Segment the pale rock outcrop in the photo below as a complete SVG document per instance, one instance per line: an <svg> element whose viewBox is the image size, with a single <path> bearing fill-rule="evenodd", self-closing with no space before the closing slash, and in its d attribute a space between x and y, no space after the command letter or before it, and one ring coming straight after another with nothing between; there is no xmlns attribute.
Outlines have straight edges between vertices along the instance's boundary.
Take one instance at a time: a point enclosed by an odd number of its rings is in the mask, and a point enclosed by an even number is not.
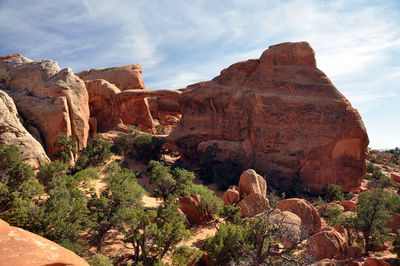
<svg viewBox="0 0 400 266"><path fill-rule="evenodd" d="M321 229L321 219L319 215L317 210L307 201L303 199L295 198L286 199L282 200L276 205L276 209L280 209L282 211L288 211L293 213L299 216L302 222L302 229L306 234L311 235L317 232Z"/></svg>
<svg viewBox="0 0 400 266"><path fill-rule="evenodd" d="M276 236L277 240L281 242L286 246L290 246L298 242L303 239L301 227L302 222L300 218L295 214L291 212L285 211L280 211L279 209L275 209L267 214L264 218L269 226L270 229L276 232Z"/></svg>
<svg viewBox="0 0 400 266"><path fill-rule="evenodd" d="M331 259L337 256L344 256L347 245L347 240L345 236L340 233L332 227L323 228L323 229L317 233L311 236L307 241L307 245L308 249L307 252L313 256L316 260Z"/></svg>
<svg viewBox="0 0 400 266"><path fill-rule="evenodd" d="M89 130L89 117L88 94L86 90L84 82L78 77L74 75L71 69L67 68L60 70L57 63L50 60L32 61L23 57L14 57L0 62L0 73L6 73L7 77L4 86L5 90L13 99L21 115L27 120L31 121L34 126L39 129L47 154L51 157L56 153L57 149L54 145L54 143L60 133L74 136L80 149L86 146Z"/></svg>
<svg viewBox="0 0 400 266"><path fill-rule="evenodd" d="M363 123L359 114L350 103L335 87L326 75L316 67L314 50L305 41L295 43L284 43L272 46L262 54L260 58L237 63L225 69L211 81L196 83L176 92L174 100L181 106L182 118L168 137L168 141L174 144L186 158L197 160L205 149L198 149L205 141L207 145L217 143L224 158L230 158L245 169L252 168L262 175L266 175L278 182L281 187L289 186L298 172L306 185L314 192L320 192L326 184L339 184L343 191L353 191L357 189L366 172L365 158L369 140Z"/></svg>
<svg viewBox="0 0 400 266"><path fill-rule="evenodd" d="M223 200L225 205L232 205L239 202L240 200L240 196L238 188L235 186L231 186L226 190L222 196L222 200Z"/></svg>
<svg viewBox="0 0 400 266"><path fill-rule="evenodd" d="M267 184L264 178L258 174L257 173L256 171L252 169L248 169L241 174L239 182L239 188L240 196L244 198L244 195L250 195L256 193L263 197L263 198L267 199Z"/></svg>
<svg viewBox="0 0 400 266"><path fill-rule="evenodd" d="M85 81L99 79L103 79L116 86L120 91L133 90L145 90L145 85L141 75L142 73L142 67L136 63L131 65L119 66L110 68L94 69L88 70L77 73L78 76ZM125 97L125 94L118 94L120 117L123 122L124 123L138 126L141 130L146 131L154 132L154 122L151 115L147 99L143 98Z"/></svg>
<svg viewBox="0 0 400 266"><path fill-rule="evenodd" d="M16 227L10 226L2 220L0 220L0 266L7 266L11 265L16 266L23 266L28 265L32 266L53 265L77 265L75 266L84 265L89 265L87 262L71 251L62 247L55 243L40 236Z"/></svg>
<svg viewBox="0 0 400 266"><path fill-rule="evenodd" d="M269 209L269 201L261 195L257 193L252 193L254 194L249 195L238 203L238 205L240 208L240 213L242 217L252 217L261 213Z"/></svg>
<svg viewBox="0 0 400 266"><path fill-rule="evenodd" d="M39 142L33 138L31 134L25 129L20 120L18 116L18 112L14 103L12 99L4 92L0 90L0 145L5 146L14 145L18 147L22 155L22 159L31 165L34 169L38 169L40 167L41 163L45 163L50 161L43 148Z"/></svg>

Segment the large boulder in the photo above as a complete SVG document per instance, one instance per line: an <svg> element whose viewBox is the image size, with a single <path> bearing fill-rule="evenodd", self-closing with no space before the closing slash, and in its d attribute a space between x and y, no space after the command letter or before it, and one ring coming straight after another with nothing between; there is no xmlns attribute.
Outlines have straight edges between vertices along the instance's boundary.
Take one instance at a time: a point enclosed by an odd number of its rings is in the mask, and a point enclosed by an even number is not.
<svg viewBox="0 0 400 266"><path fill-rule="evenodd" d="M264 218L269 226L270 230L276 233L276 240L280 241L286 246L290 246L297 243L302 240L301 219L295 214L291 212L285 211L280 211L279 209L275 209L267 214Z"/></svg>
<svg viewBox="0 0 400 266"><path fill-rule="evenodd" d="M88 94L83 81L78 77L74 75L71 69L67 68L60 70L58 64L50 60L32 61L23 57L13 57L6 60L0 61L0 74L8 76L2 86L5 90L13 99L21 116L27 121L39 129L47 154L51 157L56 153L57 149L54 145L54 143L60 133L74 136L77 141L78 148L81 149L86 146L89 130L89 115Z"/></svg>
<svg viewBox="0 0 400 266"><path fill-rule="evenodd" d="M182 198L181 197L179 201L180 205L180 208L182 211L186 216L188 221L192 224L202 225L207 223L207 218L205 214L201 209L200 207L201 197L200 195L193 195L191 196L186 196Z"/></svg>
<svg viewBox="0 0 400 266"><path fill-rule="evenodd" d="M120 114L120 106L118 97L118 93L120 93L120 89L119 89L114 85L103 79L97 79L95 80L91 80L85 81L86 88L88 92L89 96L89 100L90 116L96 119L97 123L97 129L101 132L105 132L114 129L117 125L121 123Z"/></svg>
<svg viewBox="0 0 400 266"><path fill-rule="evenodd" d="M222 199L224 203L224 205L232 205L238 203L240 200L240 196L239 191L236 186L231 186L226 190L222 196Z"/></svg>
<svg viewBox="0 0 400 266"><path fill-rule="evenodd" d="M307 201L303 199L295 198L286 199L282 200L276 205L276 209L280 209L282 211L288 211L293 213L300 217L302 223L302 227L305 234L311 235L317 232L321 229L321 219L319 215L317 210Z"/></svg>
<svg viewBox="0 0 400 266"><path fill-rule="evenodd" d="M77 73L78 76L85 81L99 79L103 79L116 86L120 91L133 90L145 90L145 85L141 75L142 73L142 67L137 64L128 65L108 68L100 68L88 70ZM138 99L133 97L127 97L123 94L119 94L118 97L120 113L120 117L124 123L138 126L141 130L154 132L154 122L151 115L147 99L143 98Z"/></svg>
<svg viewBox="0 0 400 266"><path fill-rule="evenodd" d="M242 217L252 217L261 213L269 209L269 201L261 195L256 193L254 193L241 200L238 204L240 208L240 213Z"/></svg>
<svg viewBox="0 0 400 266"><path fill-rule="evenodd" d="M289 186L298 172L306 185L314 192L320 192L326 184L339 184L343 191L352 191L357 189L366 172L365 158L369 140L363 123L359 114L350 103L335 87L326 75L316 67L314 51L306 41L296 43L284 43L272 46L262 54L260 58L237 63L222 71L220 75L210 81L197 83L178 91L175 98L182 110L182 119L169 135L168 140L179 148L183 155L194 160L200 158L202 149L197 148L205 142L209 145L216 142L220 149L218 154L225 158L229 157L245 169L252 168L262 175L266 174L282 186Z"/></svg>
<svg viewBox="0 0 400 266"><path fill-rule="evenodd" d="M316 260L330 259L334 258L338 256L343 256L345 253L347 245L347 241L346 237L330 226L329 228L325 228L320 231L307 240L307 253L311 255Z"/></svg>
<svg viewBox="0 0 400 266"><path fill-rule="evenodd" d="M10 226L2 220L0 220L0 266L4 266L8 265L19 266L29 265L33 266L50 265L89 265L87 262L69 250L60 246L57 244L40 236L16 227Z"/></svg>
<svg viewBox="0 0 400 266"><path fill-rule="evenodd" d="M248 169L241 174L239 182L239 188L240 196L244 198L244 195L250 195L256 193L260 195L264 198L267 199L267 184L264 178L258 174L257 173L256 171L252 169Z"/></svg>
<svg viewBox="0 0 400 266"><path fill-rule="evenodd" d="M14 103L12 99L4 92L0 90L0 145L3 146L14 145L18 147L22 155L22 159L29 163L33 168L38 169L42 162L49 162L49 159L40 143L35 139L32 136L24 127L21 122L18 116L18 112Z"/></svg>

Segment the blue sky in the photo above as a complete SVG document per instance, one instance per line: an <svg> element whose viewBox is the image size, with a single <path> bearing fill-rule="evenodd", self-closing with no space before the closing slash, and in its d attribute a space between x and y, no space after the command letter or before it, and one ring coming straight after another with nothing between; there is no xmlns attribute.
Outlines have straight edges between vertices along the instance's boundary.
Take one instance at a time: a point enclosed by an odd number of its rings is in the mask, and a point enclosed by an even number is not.
<svg viewBox="0 0 400 266"><path fill-rule="evenodd" d="M314 0L259 1L251 0L188 1L110 0L52 0L46 1L0 0L0 55L18 52L34 60L46 58L57 61L61 67L70 67L76 72L86 69L137 63L143 65L143 75L148 89L179 89L195 82L209 80L233 63L251 58L259 58L263 50L274 44L289 41L308 41L315 50L318 67L327 74L336 86L360 112L370 137L370 148L389 148L400 147L400 1Z"/></svg>

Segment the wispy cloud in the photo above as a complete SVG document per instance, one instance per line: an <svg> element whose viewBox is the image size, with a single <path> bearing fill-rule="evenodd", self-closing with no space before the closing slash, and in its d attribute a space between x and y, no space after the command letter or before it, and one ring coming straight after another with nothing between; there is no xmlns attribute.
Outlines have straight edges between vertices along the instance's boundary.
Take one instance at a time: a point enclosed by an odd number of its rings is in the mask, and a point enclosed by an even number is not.
<svg viewBox="0 0 400 266"><path fill-rule="evenodd" d="M171 1L123 0L50 0L22 1L2 0L0 4L0 54L20 52L33 59L49 58L58 61L61 67L72 67L74 71L93 68L135 63L142 64L147 89L176 89L201 80L208 80L219 74L219 71L238 61L259 57L263 51L270 45L286 41L308 41L316 51L318 65L363 114L368 121L368 112L374 112L387 101L396 97L399 101L399 83L397 75L400 65L400 4L397 0L351 1L296 0L278 1L250 0L193 1L175 0Z"/></svg>

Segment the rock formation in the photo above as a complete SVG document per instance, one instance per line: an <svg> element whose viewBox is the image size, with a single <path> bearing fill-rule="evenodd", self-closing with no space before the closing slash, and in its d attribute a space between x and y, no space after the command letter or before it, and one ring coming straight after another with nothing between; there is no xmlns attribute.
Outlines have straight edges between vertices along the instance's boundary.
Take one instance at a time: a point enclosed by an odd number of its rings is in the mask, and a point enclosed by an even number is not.
<svg viewBox="0 0 400 266"><path fill-rule="evenodd" d="M39 130L41 139L42 139L47 153L51 158L57 150L54 143L60 133L74 136L80 149L86 146L89 130L89 116L88 95L84 83L81 79L74 75L71 69L67 68L60 70L57 63L50 60L32 61L21 56L17 56L1 61L0 62L0 75L4 75L7 77L5 81L1 86L13 99L19 111L23 118Z"/></svg>
<svg viewBox="0 0 400 266"><path fill-rule="evenodd" d="M182 212L186 215L187 219L191 224L195 224L200 225L206 224L207 220L207 218L204 213L201 209L200 207L201 197L200 195L194 195L190 196L186 196L180 199L179 201Z"/></svg>
<svg viewBox="0 0 400 266"><path fill-rule="evenodd" d="M15 105L12 99L4 92L0 90L0 145L13 145L17 146L22 154L22 158L36 169L40 167L41 162L48 162L49 160L43 148L39 142L33 138L31 134L26 130L19 119L17 110Z"/></svg>
<svg viewBox="0 0 400 266"><path fill-rule="evenodd" d="M307 242L309 249L308 251L316 260L329 259L345 254L346 249L347 245L347 241L346 237L332 227L328 227L330 228L325 228L319 232L313 235Z"/></svg>
<svg viewBox="0 0 400 266"><path fill-rule="evenodd" d="M222 200L224 201L224 205L232 205L238 203L240 200L240 196L238 188L235 186L230 186L224 193L222 196Z"/></svg>
<svg viewBox="0 0 400 266"><path fill-rule="evenodd" d="M256 194L260 194L263 198L267 199L267 184L264 178L258 174L257 174L255 170L251 169L247 169L249 170L244 171L240 177L239 184L239 192L241 197L244 197L244 195L250 195L256 193Z"/></svg>
<svg viewBox="0 0 400 266"><path fill-rule="evenodd" d="M240 213L242 217L252 217L261 213L265 211L269 208L269 204L268 199L265 198L261 195L257 193L252 193L254 194L249 195L238 203L238 205L240 208Z"/></svg>
<svg viewBox="0 0 400 266"><path fill-rule="evenodd" d="M142 73L142 66L135 64L133 65L129 65L100 69L93 69L77 73L78 76L85 81L99 79L103 79L115 85L120 91L133 90L144 90L145 88L144 82L141 75ZM120 117L124 123L138 126L141 129L145 131L154 131L154 123L149 108L147 99L143 98L138 99L130 97L125 97L121 94L119 94L120 113ZM98 120L100 126L104 121Z"/></svg>
<svg viewBox="0 0 400 266"><path fill-rule="evenodd" d="M367 148L369 141L361 117L348 101L334 86L325 74L317 68L313 49L305 41L296 43L285 43L272 46L262 54L260 58L237 63L224 70L212 80L191 85L173 95L169 98L179 103L182 111L182 119L168 137L169 141L175 144L186 157L193 159L199 159L199 146L203 143L217 143L224 157L229 157L241 165L244 169L250 168L279 182L281 186L288 186L298 173L307 186L314 192L320 192L326 184L339 184L344 191L352 191L359 187L361 179L365 176L366 168L365 161ZM162 92L148 93L146 97L161 96ZM130 91L131 96L141 94Z"/></svg>
<svg viewBox="0 0 400 266"><path fill-rule="evenodd" d="M17 266L22 265L38 266L45 265L89 265L87 262L69 250L60 246L55 243L40 236L16 227L12 226L0 219L0 266L13 265Z"/></svg>
<svg viewBox="0 0 400 266"><path fill-rule="evenodd" d="M283 211L288 211L293 213L300 217L302 224L303 230L306 234L311 235L317 232L321 229L321 219L319 215L317 210L307 201L303 199L293 198L287 199L282 200L276 205L276 209Z"/></svg>

